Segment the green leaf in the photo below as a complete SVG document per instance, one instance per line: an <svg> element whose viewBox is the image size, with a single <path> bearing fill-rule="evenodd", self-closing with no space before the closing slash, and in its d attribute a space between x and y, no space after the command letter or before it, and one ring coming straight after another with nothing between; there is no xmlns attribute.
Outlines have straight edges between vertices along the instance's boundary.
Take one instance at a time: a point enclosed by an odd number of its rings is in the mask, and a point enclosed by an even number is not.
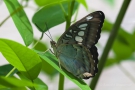
<svg viewBox="0 0 135 90"><path fill-rule="evenodd" d="M88 6L86 2L86 0L76 0L80 3L88 10Z"/></svg>
<svg viewBox="0 0 135 90"><path fill-rule="evenodd" d="M40 41L39 40L38 44L33 48L39 51L46 51L47 49L47 45L44 43ZM35 38L33 43L35 44L33 44L34 46L37 41Z"/></svg>
<svg viewBox="0 0 135 90"><path fill-rule="evenodd" d="M42 71L47 74L50 78L57 74L58 73L56 69L49 64L44 60L42 62ZM49 67L49 68L48 69L48 67Z"/></svg>
<svg viewBox="0 0 135 90"><path fill-rule="evenodd" d="M113 24L107 20L105 18L102 29L104 31L110 32L112 28Z"/></svg>
<svg viewBox="0 0 135 90"><path fill-rule="evenodd" d="M55 26L64 22L65 21L65 17L61 7L60 4L53 4L45 6L36 13L35 14L32 19L32 22L38 27L41 32L44 32L49 29ZM63 2L62 5L65 11L68 12L68 3L70 2ZM79 4L76 2L75 5L73 12L73 15L74 13L77 8Z"/></svg>
<svg viewBox="0 0 135 90"><path fill-rule="evenodd" d="M42 65L41 64L41 60L37 54L35 52L28 48L16 42L10 40L4 39L0 39L0 50L3 55L7 60L7 61L21 72L28 78L32 80L35 79L38 75L40 71Z"/></svg>
<svg viewBox="0 0 135 90"><path fill-rule="evenodd" d="M55 4L56 2L56 4L60 2L64 1L66 0L34 0L37 5L42 6L43 6L51 4Z"/></svg>
<svg viewBox="0 0 135 90"><path fill-rule="evenodd" d="M119 62L116 58L108 58L106 64L105 62L105 67L108 67L113 65Z"/></svg>
<svg viewBox="0 0 135 90"><path fill-rule="evenodd" d="M120 60L129 58L133 52L132 48L130 46L126 45L121 42L117 40L115 40L113 47L113 49L115 53L117 59Z"/></svg>
<svg viewBox="0 0 135 90"><path fill-rule="evenodd" d="M0 76L6 76L13 68L13 66L9 64L5 64L7 65L0 66ZM18 70L17 69L13 71L15 72L11 72L13 73L9 76L13 76Z"/></svg>
<svg viewBox="0 0 135 90"><path fill-rule="evenodd" d="M5 3L7 7L14 22L16 26L16 27L18 30L21 36L22 37L25 44L27 46L31 44L33 40L33 32L32 27L24 11L22 6L18 3L18 0L4 0Z"/></svg>
<svg viewBox="0 0 135 90"><path fill-rule="evenodd" d="M36 90L48 90L48 87L41 79L37 78L33 80L33 83L37 86L34 86ZM17 74L20 78L22 80L28 80L26 77L19 72L17 72ZM34 87L30 88L32 87L27 87L32 90L33 88Z"/></svg>
<svg viewBox="0 0 135 90"><path fill-rule="evenodd" d="M6 87L10 88L16 88L28 86L32 87L35 85L31 82L26 80L20 80L16 78L11 77L5 78L7 77L0 77L0 83L1 81L0 86L0 88L8 88ZM15 90L16 89L14 89L14 90ZM19 88L19 90L20 90L20 89Z"/></svg>
<svg viewBox="0 0 135 90"><path fill-rule="evenodd" d="M109 6L114 6L115 4L115 0L104 0L105 2L109 4Z"/></svg>
<svg viewBox="0 0 135 90"><path fill-rule="evenodd" d="M83 80L79 79L67 71L63 69L65 68L63 68L61 69L59 66L58 60L57 60L55 56L54 56L48 52L44 52L46 53L36 51L42 59L43 59L48 63L51 65L62 74L73 82L77 85L83 90L91 90L89 87Z"/></svg>
<svg viewBox="0 0 135 90"><path fill-rule="evenodd" d="M135 31L133 34L129 34L131 35L127 38L125 38L129 44L130 46L133 50L134 52L135 50L135 40L134 42L135 38ZM126 37L127 37L127 36L126 35Z"/></svg>
<svg viewBox="0 0 135 90"><path fill-rule="evenodd" d="M5 88L0 87L0 90L28 90L24 87L12 88L7 88L9 87Z"/></svg>
<svg viewBox="0 0 135 90"><path fill-rule="evenodd" d="M35 85L36 84L38 85L34 88L37 90L48 90L48 87L41 79L37 78L34 80Z"/></svg>

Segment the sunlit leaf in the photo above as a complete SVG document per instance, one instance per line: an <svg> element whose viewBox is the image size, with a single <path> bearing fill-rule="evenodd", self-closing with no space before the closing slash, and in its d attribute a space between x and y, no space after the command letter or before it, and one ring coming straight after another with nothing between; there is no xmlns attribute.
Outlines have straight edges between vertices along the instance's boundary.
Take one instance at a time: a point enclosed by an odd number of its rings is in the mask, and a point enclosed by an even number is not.
<svg viewBox="0 0 135 90"><path fill-rule="evenodd" d="M83 5L87 10L88 8L88 4L87 6L86 0L76 0Z"/></svg>
<svg viewBox="0 0 135 90"><path fill-rule="evenodd" d="M20 80L16 78L11 77L5 78L7 77L0 77L0 83L1 81L0 86L0 88L6 88L6 87L10 88L15 88L22 87L29 86L33 87L34 85L32 82L24 80ZM14 90L15 90L16 89L14 89Z"/></svg>
<svg viewBox="0 0 135 90"><path fill-rule="evenodd" d="M21 72L28 78L32 80L36 78L38 75L40 71L42 65L41 64L41 60L37 54L35 52L28 48L16 42L10 40L4 39L0 39L0 51L9 63L19 70Z"/></svg>
<svg viewBox="0 0 135 90"><path fill-rule="evenodd" d="M64 0L33 0L35 1L37 5L42 6L53 4L57 4L63 1L66 1Z"/></svg>

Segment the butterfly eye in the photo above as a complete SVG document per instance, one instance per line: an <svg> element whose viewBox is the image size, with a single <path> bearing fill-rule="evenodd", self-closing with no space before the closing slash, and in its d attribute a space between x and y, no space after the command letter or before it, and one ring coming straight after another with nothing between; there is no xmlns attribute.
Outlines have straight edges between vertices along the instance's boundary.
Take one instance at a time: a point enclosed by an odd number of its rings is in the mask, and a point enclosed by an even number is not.
<svg viewBox="0 0 135 90"><path fill-rule="evenodd" d="M86 20L88 21L93 18L93 16L90 16L86 17Z"/></svg>

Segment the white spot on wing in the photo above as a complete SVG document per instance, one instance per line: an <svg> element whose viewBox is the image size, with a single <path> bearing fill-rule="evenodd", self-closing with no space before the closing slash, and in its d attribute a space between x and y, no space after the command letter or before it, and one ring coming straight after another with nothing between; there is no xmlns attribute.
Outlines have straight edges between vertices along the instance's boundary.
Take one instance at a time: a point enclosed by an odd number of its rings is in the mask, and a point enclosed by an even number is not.
<svg viewBox="0 0 135 90"><path fill-rule="evenodd" d="M87 77L91 77L93 75L90 73L86 72L82 74L84 75L82 76Z"/></svg>
<svg viewBox="0 0 135 90"><path fill-rule="evenodd" d="M88 21L92 19L93 17L94 16L89 16L87 17L86 18L87 22Z"/></svg>
<svg viewBox="0 0 135 90"><path fill-rule="evenodd" d="M71 36L67 34L66 33L66 37L71 38L73 37Z"/></svg>
<svg viewBox="0 0 135 90"><path fill-rule="evenodd" d="M70 33L72 33L72 30L69 30Z"/></svg>
<svg viewBox="0 0 135 90"><path fill-rule="evenodd" d="M100 15L103 15L101 14L103 13L99 12Z"/></svg>
<svg viewBox="0 0 135 90"><path fill-rule="evenodd" d="M83 31L79 31L81 32L78 32L79 37L80 36L84 36L84 32Z"/></svg>
<svg viewBox="0 0 135 90"><path fill-rule="evenodd" d="M88 24L84 23L86 24L82 24L78 27L81 28L86 27Z"/></svg>
<svg viewBox="0 0 135 90"><path fill-rule="evenodd" d="M76 36L75 39L76 41L81 42L82 42L83 38L82 40L82 37Z"/></svg>
<svg viewBox="0 0 135 90"><path fill-rule="evenodd" d="M86 30L86 28L79 28L82 30Z"/></svg>

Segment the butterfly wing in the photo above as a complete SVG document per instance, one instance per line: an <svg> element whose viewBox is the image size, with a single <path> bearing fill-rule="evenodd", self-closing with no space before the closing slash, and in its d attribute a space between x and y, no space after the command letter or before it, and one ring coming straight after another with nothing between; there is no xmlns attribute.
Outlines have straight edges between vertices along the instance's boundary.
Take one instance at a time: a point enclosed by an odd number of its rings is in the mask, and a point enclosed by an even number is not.
<svg viewBox="0 0 135 90"><path fill-rule="evenodd" d="M101 11L97 11L95 12L94 12L90 14L78 21L74 24L70 26L70 28L66 31L64 33L60 38L57 43L57 47L58 46L61 44L81 44L87 46L89 48L90 48L98 42L98 40L100 37L101 28L104 21L104 19L105 17L103 12Z"/></svg>
<svg viewBox="0 0 135 90"><path fill-rule="evenodd" d="M104 21L104 15L102 11L97 11L90 14L78 21L74 24L70 26L70 28L66 31L64 33L60 38L57 43L56 45L57 49L56 48L55 53L57 57L60 61L60 63L67 71L71 72L71 73L79 78L86 79L90 77L93 77L98 70L97 68L98 58L98 54L97 49L95 45L100 37L101 28Z"/></svg>

